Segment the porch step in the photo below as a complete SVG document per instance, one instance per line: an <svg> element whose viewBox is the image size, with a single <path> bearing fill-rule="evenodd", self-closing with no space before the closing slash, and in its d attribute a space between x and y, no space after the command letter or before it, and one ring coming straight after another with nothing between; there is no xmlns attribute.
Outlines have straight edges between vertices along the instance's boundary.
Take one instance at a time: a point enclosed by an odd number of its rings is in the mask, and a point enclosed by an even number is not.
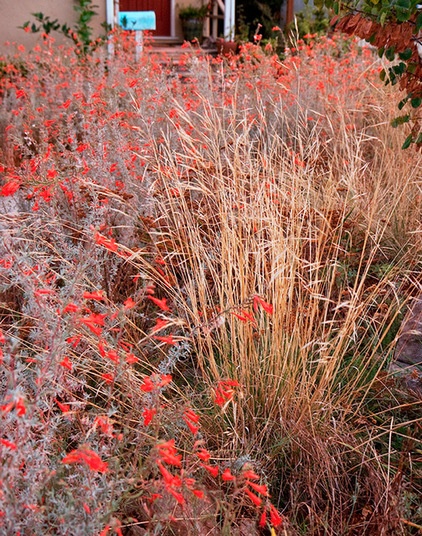
<svg viewBox="0 0 422 536"><path fill-rule="evenodd" d="M183 42L179 37L154 36L152 40L151 39L151 44L153 48L169 47L180 46L184 43Z"/></svg>
<svg viewBox="0 0 422 536"><path fill-rule="evenodd" d="M184 63L183 59L190 54L199 54L200 56L209 57L216 55L216 50L208 49L203 49L199 47L194 48L178 46L159 46L155 45L148 49L148 53L156 59L159 64L177 67Z"/></svg>

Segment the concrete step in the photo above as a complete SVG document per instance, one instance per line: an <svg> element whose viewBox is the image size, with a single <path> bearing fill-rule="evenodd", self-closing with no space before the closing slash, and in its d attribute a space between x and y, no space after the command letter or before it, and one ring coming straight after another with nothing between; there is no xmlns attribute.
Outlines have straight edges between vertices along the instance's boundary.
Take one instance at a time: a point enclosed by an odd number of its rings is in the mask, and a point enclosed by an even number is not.
<svg viewBox="0 0 422 536"><path fill-rule="evenodd" d="M156 59L159 63L177 66L185 61L186 56L193 54L208 57L216 56L216 50L208 49L202 49L199 47L166 46L156 46L158 45L144 49L145 51Z"/></svg>
<svg viewBox="0 0 422 536"><path fill-rule="evenodd" d="M183 44L183 40L177 37L163 37L157 36L159 37L153 37L151 41L152 48L153 47L157 48L166 47L175 47L180 46Z"/></svg>

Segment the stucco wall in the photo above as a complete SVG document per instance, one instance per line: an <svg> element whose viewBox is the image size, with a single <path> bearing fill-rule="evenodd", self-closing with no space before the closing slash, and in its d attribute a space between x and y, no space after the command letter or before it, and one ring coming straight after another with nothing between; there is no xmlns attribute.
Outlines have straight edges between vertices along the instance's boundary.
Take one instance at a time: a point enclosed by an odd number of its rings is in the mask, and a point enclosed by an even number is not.
<svg viewBox="0 0 422 536"><path fill-rule="evenodd" d="M9 48L4 45L5 42L15 42L23 45L30 50L40 38L40 34L34 34L26 33L18 27L23 25L28 20L32 22L34 20L30 13L41 12L52 19L57 19L62 24L66 23L72 27L76 19L76 14L73 8L74 4L73 0L0 0L0 53L4 53ZM106 20L106 0L97 0L94 2L98 7L96 10L98 15L93 18L91 26L94 28L94 36L99 35L105 30L99 25ZM57 32L51 34L59 39Z"/></svg>
<svg viewBox="0 0 422 536"><path fill-rule="evenodd" d="M11 48L4 43L12 43L23 44L29 51L41 38L40 32L36 34L28 33L18 28L28 21L35 22L30 13L42 12L45 16L49 16L52 20L57 19L60 24L66 24L72 27L76 21L77 15L73 8L74 0L0 0L0 54L11 52ZM181 25L178 15L178 9L189 4L201 6L204 0L172 0L171 4L174 15L175 34L181 41L183 37ZM90 24L94 29L94 37L105 33L101 25L106 19L106 0L95 0L94 4L99 7L95 8L97 14ZM69 42L59 32L52 32L52 36L59 42Z"/></svg>

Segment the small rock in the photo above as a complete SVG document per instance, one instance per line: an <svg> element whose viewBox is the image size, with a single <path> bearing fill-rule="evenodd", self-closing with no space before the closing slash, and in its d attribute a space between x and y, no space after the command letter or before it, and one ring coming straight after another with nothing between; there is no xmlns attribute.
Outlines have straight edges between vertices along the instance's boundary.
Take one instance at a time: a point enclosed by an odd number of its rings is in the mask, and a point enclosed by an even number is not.
<svg viewBox="0 0 422 536"><path fill-rule="evenodd" d="M393 364L395 369L408 369L410 373L414 367L422 373L422 294L420 294L411 306L404 320L399 334L394 356L394 362Z"/></svg>

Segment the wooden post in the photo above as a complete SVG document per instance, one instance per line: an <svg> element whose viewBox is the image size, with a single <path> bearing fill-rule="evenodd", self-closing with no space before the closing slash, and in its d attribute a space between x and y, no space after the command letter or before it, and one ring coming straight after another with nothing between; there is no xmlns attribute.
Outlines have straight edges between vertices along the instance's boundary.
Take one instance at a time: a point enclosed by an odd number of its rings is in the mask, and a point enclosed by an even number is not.
<svg viewBox="0 0 422 536"><path fill-rule="evenodd" d="M286 26L287 26L293 21L294 17L294 0L287 0L286 7Z"/></svg>
<svg viewBox="0 0 422 536"><path fill-rule="evenodd" d="M135 47L136 52L135 53L136 61L139 61L143 51L143 31L141 30L136 30L135 33L135 37L136 49Z"/></svg>
<svg viewBox="0 0 422 536"><path fill-rule="evenodd" d="M234 40L235 35L235 0L225 0L224 7L224 38L228 40Z"/></svg>
<svg viewBox="0 0 422 536"><path fill-rule="evenodd" d="M144 30L156 30L156 16L154 11L129 11L127 12L119 12L119 24L124 28L135 32L135 47L136 61L140 61L139 60L143 51L144 40L143 35Z"/></svg>

